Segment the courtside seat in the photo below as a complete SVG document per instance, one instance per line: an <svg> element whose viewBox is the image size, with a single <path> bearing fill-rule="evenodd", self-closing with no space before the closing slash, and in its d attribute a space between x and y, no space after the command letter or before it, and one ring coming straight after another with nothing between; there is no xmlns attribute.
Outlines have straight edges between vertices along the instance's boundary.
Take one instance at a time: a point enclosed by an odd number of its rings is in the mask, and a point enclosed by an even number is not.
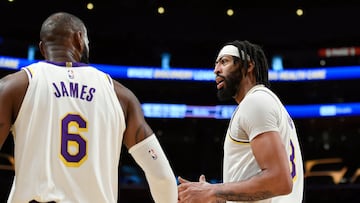
<svg viewBox="0 0 360 203"><path fill-rule="evenodd" d="M360 183L360 168L357 168L357 169L352 177L350 181L352 183Z"/></svg>
<svg viewBox="0 0 360 203"><path fill-rule="evenodd" d="M14 171L14 165L15 167L14 163L15 165L14 157L11 155L3 153L0 153L0 170L5 170Z"/></svg>
<svg viewBox="0 0 360 203"><path fill-rule="evenodd" d="M304 175L307 180L313 183L317 180L322 183L327 183L331 182L335 184L339 184L344 176L347 170L347 167L343 165L343 160L340 158L322 158L324 159L319 159L309 160L305 161L305 173Z"/></svg>

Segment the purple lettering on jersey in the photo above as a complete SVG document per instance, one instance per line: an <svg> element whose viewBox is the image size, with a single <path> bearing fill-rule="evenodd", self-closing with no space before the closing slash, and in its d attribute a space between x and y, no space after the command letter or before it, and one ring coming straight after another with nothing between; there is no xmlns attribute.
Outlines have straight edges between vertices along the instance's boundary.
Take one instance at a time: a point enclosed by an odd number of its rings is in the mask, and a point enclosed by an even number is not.
<svg viewBox="0 0 360 203"><path fill-rule="evenodd" d="M90 88L88 96L86 98L87 101L91 101L93 98L93 96L96 90L95 88Z"/></svg>
<svg viewBox="0 0 360 203"><path fill-rule="evenodd" d="M54 95L58 98L62 95L61 94L58 88L55 83L52 83L55 89Z"/></svg>
<svg viewBox="0 0 360 203"><path fill-rule="evenodd" d="M78 83L74 83L70 82L70 97L77 98L78 98Z"/></svg>
<svg viewBox="0 0 360 203"><path fill-rule="evenodd" d="M65 96L69 96L69 93L68 93L64 82L62 82L64 81L60 82L62 90L62 96L65 97Z"/></svg>
<svg viewBox="0 0 360 203"><path fill-rule="evenodd" d="M87 85L83 85L81 91L80 95L80 99L85 100L85 95L87 94L86 89L87 89Z"/></svg>
<svg viewBox="0 0 360 203"><path fill-rule="evenodd" d="M87 85L82 85L78 83L61 81L58 85L54 81L52 84L54 88L54 93L55 97L59 98L62 97L68 97L75 98L91 102L93 100L96 90L96 89Z"/></svg>

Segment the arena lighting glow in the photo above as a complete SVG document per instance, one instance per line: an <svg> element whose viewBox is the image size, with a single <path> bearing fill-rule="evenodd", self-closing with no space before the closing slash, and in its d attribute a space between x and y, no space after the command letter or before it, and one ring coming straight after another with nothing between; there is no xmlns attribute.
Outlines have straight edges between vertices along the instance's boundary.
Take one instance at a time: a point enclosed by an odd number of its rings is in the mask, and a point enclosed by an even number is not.
<svg viewBox="0 0 360 203"><path fill-rule="evenodd" d="M164 69L170 69L170 66L171 54L167 52L165 52L161 54L161 68Z"/></svg>
<svg viewBox="0 0 360 203"><path fill-rule="evenodd" d="M232 9L228 9L226 12L227 15L229 16L233 16L234 14L234 10Z"/></svg>
<svg viewBox="0 0 360 203"><path fill-rule="evenodd" d="M228 105L206 106L194 106L183 104L175 104L153 103L143 103L142 107L145 117L152 118L202 118L225 119L230 119L237 105ZM300 105L289 105L285 106L292 118L308 118L329 117L333 117L360 116L360 103L343 103L341 104L322 104Z"/></svg>
<svg viewBox="0 0 360 203"><path fill-rule="evenodd" d="M277 71L282 71L284 69L283 64L283 60L281 56L280 55L276 55L272 57L272 70Z"/></svg>
<svg viewBox="0 0 360 203"><path fill-rule="evenodd" d="M302 16L304 13L303 9L299 8L296 10L296 15L298 16Z"/></svg>
<svg viewBox="0 0 360 203"><path fill-rule="evenodd" d="M35 58L35 53L37 48L35 46L31 45L28 47L28 60L34 60Z"/></svg>
<svg viewBox="0 0 360 203"><path fill-rule="evenodd" d="M86 6L88 10L93 10L94 8L94 4L90 2L86 4L88 5Z"/></svg>
<svg viewBox="0 0 360 203"><path fill-rule="evenodd" d="M197 81L214 81L213 69L173 68L169 70L165 70L158 67L145 67L123 66L96 64L91 64L99 69L110 74L114 78L159 80L174 80ZM142 107L144 111L145 117L154 118L203 118L230 119L233 112L236 107L235 105L199 106L194 106L182 104L143 103ZM269 71L269 77L271 81L298 81L321 80L351 79L360 78L360 66L340 66L342 67L302 69L297 69L278 71ZM338 116L360 116L360 103L343 103L341 104L324 104L302 105L291 105L285 106L293 118L337 117ZM0 56L0 69L17 70L32 63L39 61L4 56Z"/></svg>
<svg viewBox="0 0 360 203"><path fill-rule="evenodd" d="M207 68L179 68L163 69L160 67L136 66L122 66L116 65L94 64L90 64L112 76L112 77L120 79L135 79L158 80L172 80L213 82L215 77L214 76L213 69ZM269 70L269 80L273 82L280 82L293 81L297 82L308 81L335 80L358 79L360 78L360 66L338 66L334 67L330 67L326 68L322 67L312 68L286 69L278 71ZM0 69L9 69L18 70L22 67L29 65L31 63L39 61L37 60L30 60L5 56L0 56Z"/></svg>
<svg viewBox="0 0 360 203"><path fill-rule="evenodd" d="M159 6L157 10L159 14L164 14L165 12L165 8L162 6L160 6L160 8Z"/></svg>

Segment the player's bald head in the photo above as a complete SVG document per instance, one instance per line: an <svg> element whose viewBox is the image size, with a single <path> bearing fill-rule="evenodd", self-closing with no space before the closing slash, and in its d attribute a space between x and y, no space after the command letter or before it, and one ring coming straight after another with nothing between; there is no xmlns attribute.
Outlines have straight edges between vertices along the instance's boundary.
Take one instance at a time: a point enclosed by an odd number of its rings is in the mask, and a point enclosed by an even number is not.
<svg viewBox="0 0 360 203"><path fill-rule="evenodd" d="M86 32L86 29L84 24L82 20L75 16L71 14L64 12L59 12L53 14L46 19L43 23L41 27L40 36L40 40L47 40L52 37L61 35L65 37L66 37L75 32L81 31L82 32Z"/></svg>

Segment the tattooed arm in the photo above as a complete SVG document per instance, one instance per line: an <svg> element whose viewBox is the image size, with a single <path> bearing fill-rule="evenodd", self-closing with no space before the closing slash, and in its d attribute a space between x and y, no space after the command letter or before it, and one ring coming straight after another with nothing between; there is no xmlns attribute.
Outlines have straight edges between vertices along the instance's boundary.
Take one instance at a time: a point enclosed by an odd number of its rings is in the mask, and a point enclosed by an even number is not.
<svg viewBox="0 0 360 203"><path fill-rule="evenodd" d="M254 201L266 199L290 193L292 189L292 183L289 166L288 158L286 155L285 149L277 133L278 132L268 132L258 135L251 143L251 147L262 172L257 175L252 177L247 180L243 181L227 183L211 184L205 182L205 178L200 177L200 182L190 182L184 179L179 178L180 185L178 186L179 198L179 203L216 203L228 201Z"/></svg>

